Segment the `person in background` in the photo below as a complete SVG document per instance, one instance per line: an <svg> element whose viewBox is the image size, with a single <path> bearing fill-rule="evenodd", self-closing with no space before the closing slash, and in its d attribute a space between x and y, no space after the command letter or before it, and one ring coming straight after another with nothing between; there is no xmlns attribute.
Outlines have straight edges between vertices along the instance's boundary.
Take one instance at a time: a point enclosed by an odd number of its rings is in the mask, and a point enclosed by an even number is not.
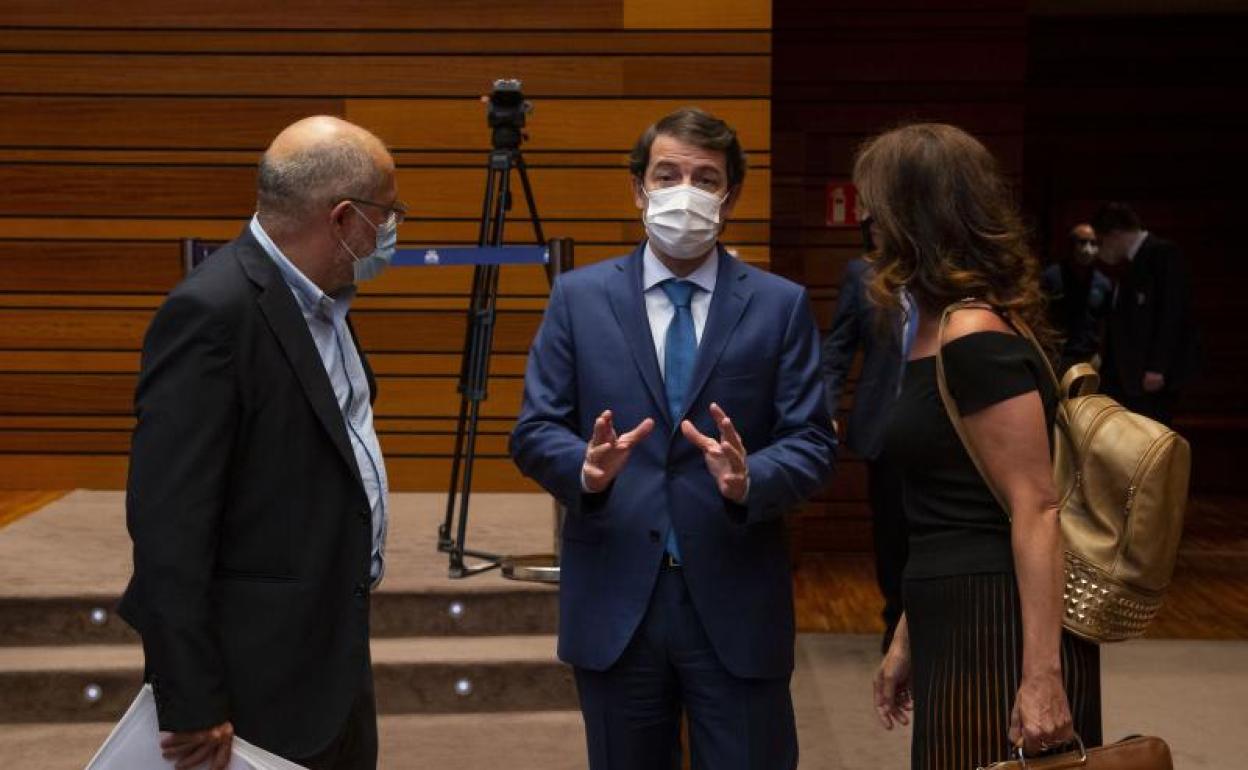
<svg viewBox="0 0 1248 770"><path fill-rule="evenodd" d="M1122 202L1105 203L1091 221L1102 241L1097 257L1114 283L1107 325L1104 362L1101 368L1103 391L1131 410L1169 426L1183 386L1196 369L1196 340L1191 318L1189 277L1186 262L1175 244L1148 232L1133 209Z"/></svg>
<svg viewBox="0 0 1248 770"><path fill-rule="evenodd" d="M993 156L978 140L952 125L916 124L889 131L868 141L857 155L853 174L863 207L870 210L880 232L869 293L883 308L898 309L903 286L918 309L919 325L885 436L885 450L900 469L910 540L904 587L904 613L874 682L874 703L884 727L913 720L912 767L916 770L964 770L1007 760L1019 744L1031 755L1060 748L1078 733L1089 746L1101 743L1099 648L1063 630L1063 544L1050 447L1058 397L1043 354L1016 330L1024 322L1042 339L1051 339L1038 271L1010 192ZM964 422L968 442L985 461L981 476L945 409L937 384L937 351L941 351L949 390ZM953 312L942 341L939 327L947 309L967 297L983 304ZM992 490L1000 490L1004 508Z"/></svg>
<svg viewBox="0 0 1248 770"><path fill-rule="evenodd" d="M259 163L257 212L236 239L220 248L173 290L154 316L144 340L127 490L127 526L133 542L134 569L119 612L141 634L146 678L154 691L164 754L179 770L227 767L233 734L312 770L373 770L377 759L377 725L369 647L369 596L383 575L388 480L373 421L374 380L347 315L358 283L379 273L391 259L405 208L398 200L394 161L378 137L337 117L318 116L296 122L276 136Z"/></svg>
<svg viewBox="0 0 1248 770"><path fill-rule="evenodd" d="M884 600L882 615L885 626L881 651L887 651L902 611L902 578L907 552L907 535L901 496L901 480L882 451L883 435L890 407L896 397L903 368L906 339L907 319L914 320L911 312L883 312L866 294L872 274L865 258L851 259L844 272L830 329L822 343L823 373L830 415L837 413L840 399L857 353L862 350L862 365L845 431L845 445L866 462L877 584ZM864 249L867 254L874 250L870 216L863 216Z"/></svg>
<svg viewBox="0 0 1248 770"><path fill-rule="evenodd" d="M1101 326L1108 309L1113 288L1110 279L1097 269L1096 262L1099 246L1095 230L1087 223L1079 223L1070 231L1067 251L1063 259L1048 266L1041 276L1041 286L1048 298L1050 320L1063 341L1058 367L1059 374L1078 362L1093 362L1099 357L1102 339Z"/></svg>

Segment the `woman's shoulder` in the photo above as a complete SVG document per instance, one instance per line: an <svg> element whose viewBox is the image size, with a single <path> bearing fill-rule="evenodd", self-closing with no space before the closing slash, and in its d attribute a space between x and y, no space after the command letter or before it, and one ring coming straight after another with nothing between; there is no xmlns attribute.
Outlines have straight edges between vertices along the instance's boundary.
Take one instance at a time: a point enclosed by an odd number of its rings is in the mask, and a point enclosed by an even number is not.
<svg viewBox="0 0 1248 770"><path fill-rule="evenodd" d="M975 307L956 310L950 317L942 351L948 381L960 408L966 414L1010 397L1039 388L1044 392L1044 363L1034 345L1014 329L1006 318L991 309Z"/></svg>
<svg viewBox="0 0 1248 770"><path fill-rule="evenodd" d="M993 309L981 306L973 306L958 309L950 313L942 340L946 345L956 340L976 334L987 333L996 333L1017 336L1017 332L1000 313Z"/></svg>

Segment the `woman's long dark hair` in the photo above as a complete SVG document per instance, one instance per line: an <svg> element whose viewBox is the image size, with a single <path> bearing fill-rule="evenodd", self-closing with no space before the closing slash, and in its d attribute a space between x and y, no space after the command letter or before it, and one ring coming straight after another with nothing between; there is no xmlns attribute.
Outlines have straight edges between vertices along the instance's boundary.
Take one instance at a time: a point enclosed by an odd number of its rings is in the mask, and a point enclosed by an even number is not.
<svg viewBox="0 0 1248 770"><path fill-rule="evenodd" d="M884 309L894 310L900 306L899 290L904 286L923 310L937 313L950 303L969 297L980 299L1028 326L1051 354L1057 341L1046 314L1046 303L1039 284L1039 266L1027 246L1025 232L1012 195L992 155L979 141L961 129L947 124L921 123L895 128L867 141L857 153L853 174L861 207L872 217L878 235L875 251L868 257L874 267L868 293Z"/></svg>

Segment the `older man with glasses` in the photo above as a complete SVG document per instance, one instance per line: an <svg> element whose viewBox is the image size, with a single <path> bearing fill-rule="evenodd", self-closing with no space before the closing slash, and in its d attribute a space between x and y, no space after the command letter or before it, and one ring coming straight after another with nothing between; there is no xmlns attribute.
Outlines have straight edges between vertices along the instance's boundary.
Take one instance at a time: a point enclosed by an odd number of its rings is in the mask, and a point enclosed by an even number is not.
<svg viewBox="0 0 1248 770"><path fill-rule="evenodd" d="M120 612L142 635L147 680L154 689L165 754L178 768L227 767L233 734L310 768L375 768L377 752L376 716L369 650L369 594L384 574L388 481L373 421L374 380L347 315L359 281L374 277L390 262L406 207L398 203L394 162L379 138L336 117L304 118L280 133L260 160L256 214L242 231L174 289L154 317L144 342L127 497L127 522L134 545L134 570Z"/></svg>

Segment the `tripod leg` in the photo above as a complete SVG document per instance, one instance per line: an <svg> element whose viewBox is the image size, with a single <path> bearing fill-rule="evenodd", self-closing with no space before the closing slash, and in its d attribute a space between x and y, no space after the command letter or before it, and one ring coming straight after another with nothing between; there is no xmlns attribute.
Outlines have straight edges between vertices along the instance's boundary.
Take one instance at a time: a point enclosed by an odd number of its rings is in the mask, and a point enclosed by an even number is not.
<svg viewBox="0 0 1248 770"><path fill-rule="evenodd" d="M481 402L488 398L489 367L496 316L499 270L497 264L482 267L480 292L473 295L479 303L475 309L473 335L470 346L466 398L470 401L467 445L464 451L463 485L460 494L460 514L457 543L460 556L466 547L466 534L468 510L475 459ZM498 247L502 243L506 212L510 206L510 165L505 163L503 169L491 168L499 188L495 203L490 245Z"/></svg>
<svg viewBox="0 0 1248 770"><path fill-rule="evenodd" d="M527 166L522 155L517 151L515 158L516 167L519 173L521 183L534 231L537 245L541 246L546 244L540 219L537 210L535 200L527 171Z"/></svg>
<svg viewBox="0 0 1248 770"><path fill-rule="evenodd" d="M486 284L483 266L477 266L474 270L473 282L466 321L464 350L458 387L461 397L456 429L449 488L445 516L438 533L438 549L449 552L450 568L452 575L463 570L463 550L462 533L458 541L451 538L457 492L459 491L461 469L465 462L471 462L471 455L465 456L464 445L470 408L472 385L471 381L476 320L482 301L482 293ZM483 196L483 206L478 239L478 245L485 246L491 229L491 217L495 200L495 186L498 180L498 172L492 158L487 163L487 178Z"/></svg>
<svg viewBox="0 0 1248 770"><path fill-rule="evenodd" d="M491 265L486 268L486 275L484 279L486 307L482 309L478 315L477 333L474 337L471 388L467 396L470 404L467 431L467 443L464 453L463 485L460 494L460 514L457 538L461 554L466 545L468 510L472 484L481 405L488 395L489 358L491 354L495 311L495 302L498 280L498 266Z"/></svg>

